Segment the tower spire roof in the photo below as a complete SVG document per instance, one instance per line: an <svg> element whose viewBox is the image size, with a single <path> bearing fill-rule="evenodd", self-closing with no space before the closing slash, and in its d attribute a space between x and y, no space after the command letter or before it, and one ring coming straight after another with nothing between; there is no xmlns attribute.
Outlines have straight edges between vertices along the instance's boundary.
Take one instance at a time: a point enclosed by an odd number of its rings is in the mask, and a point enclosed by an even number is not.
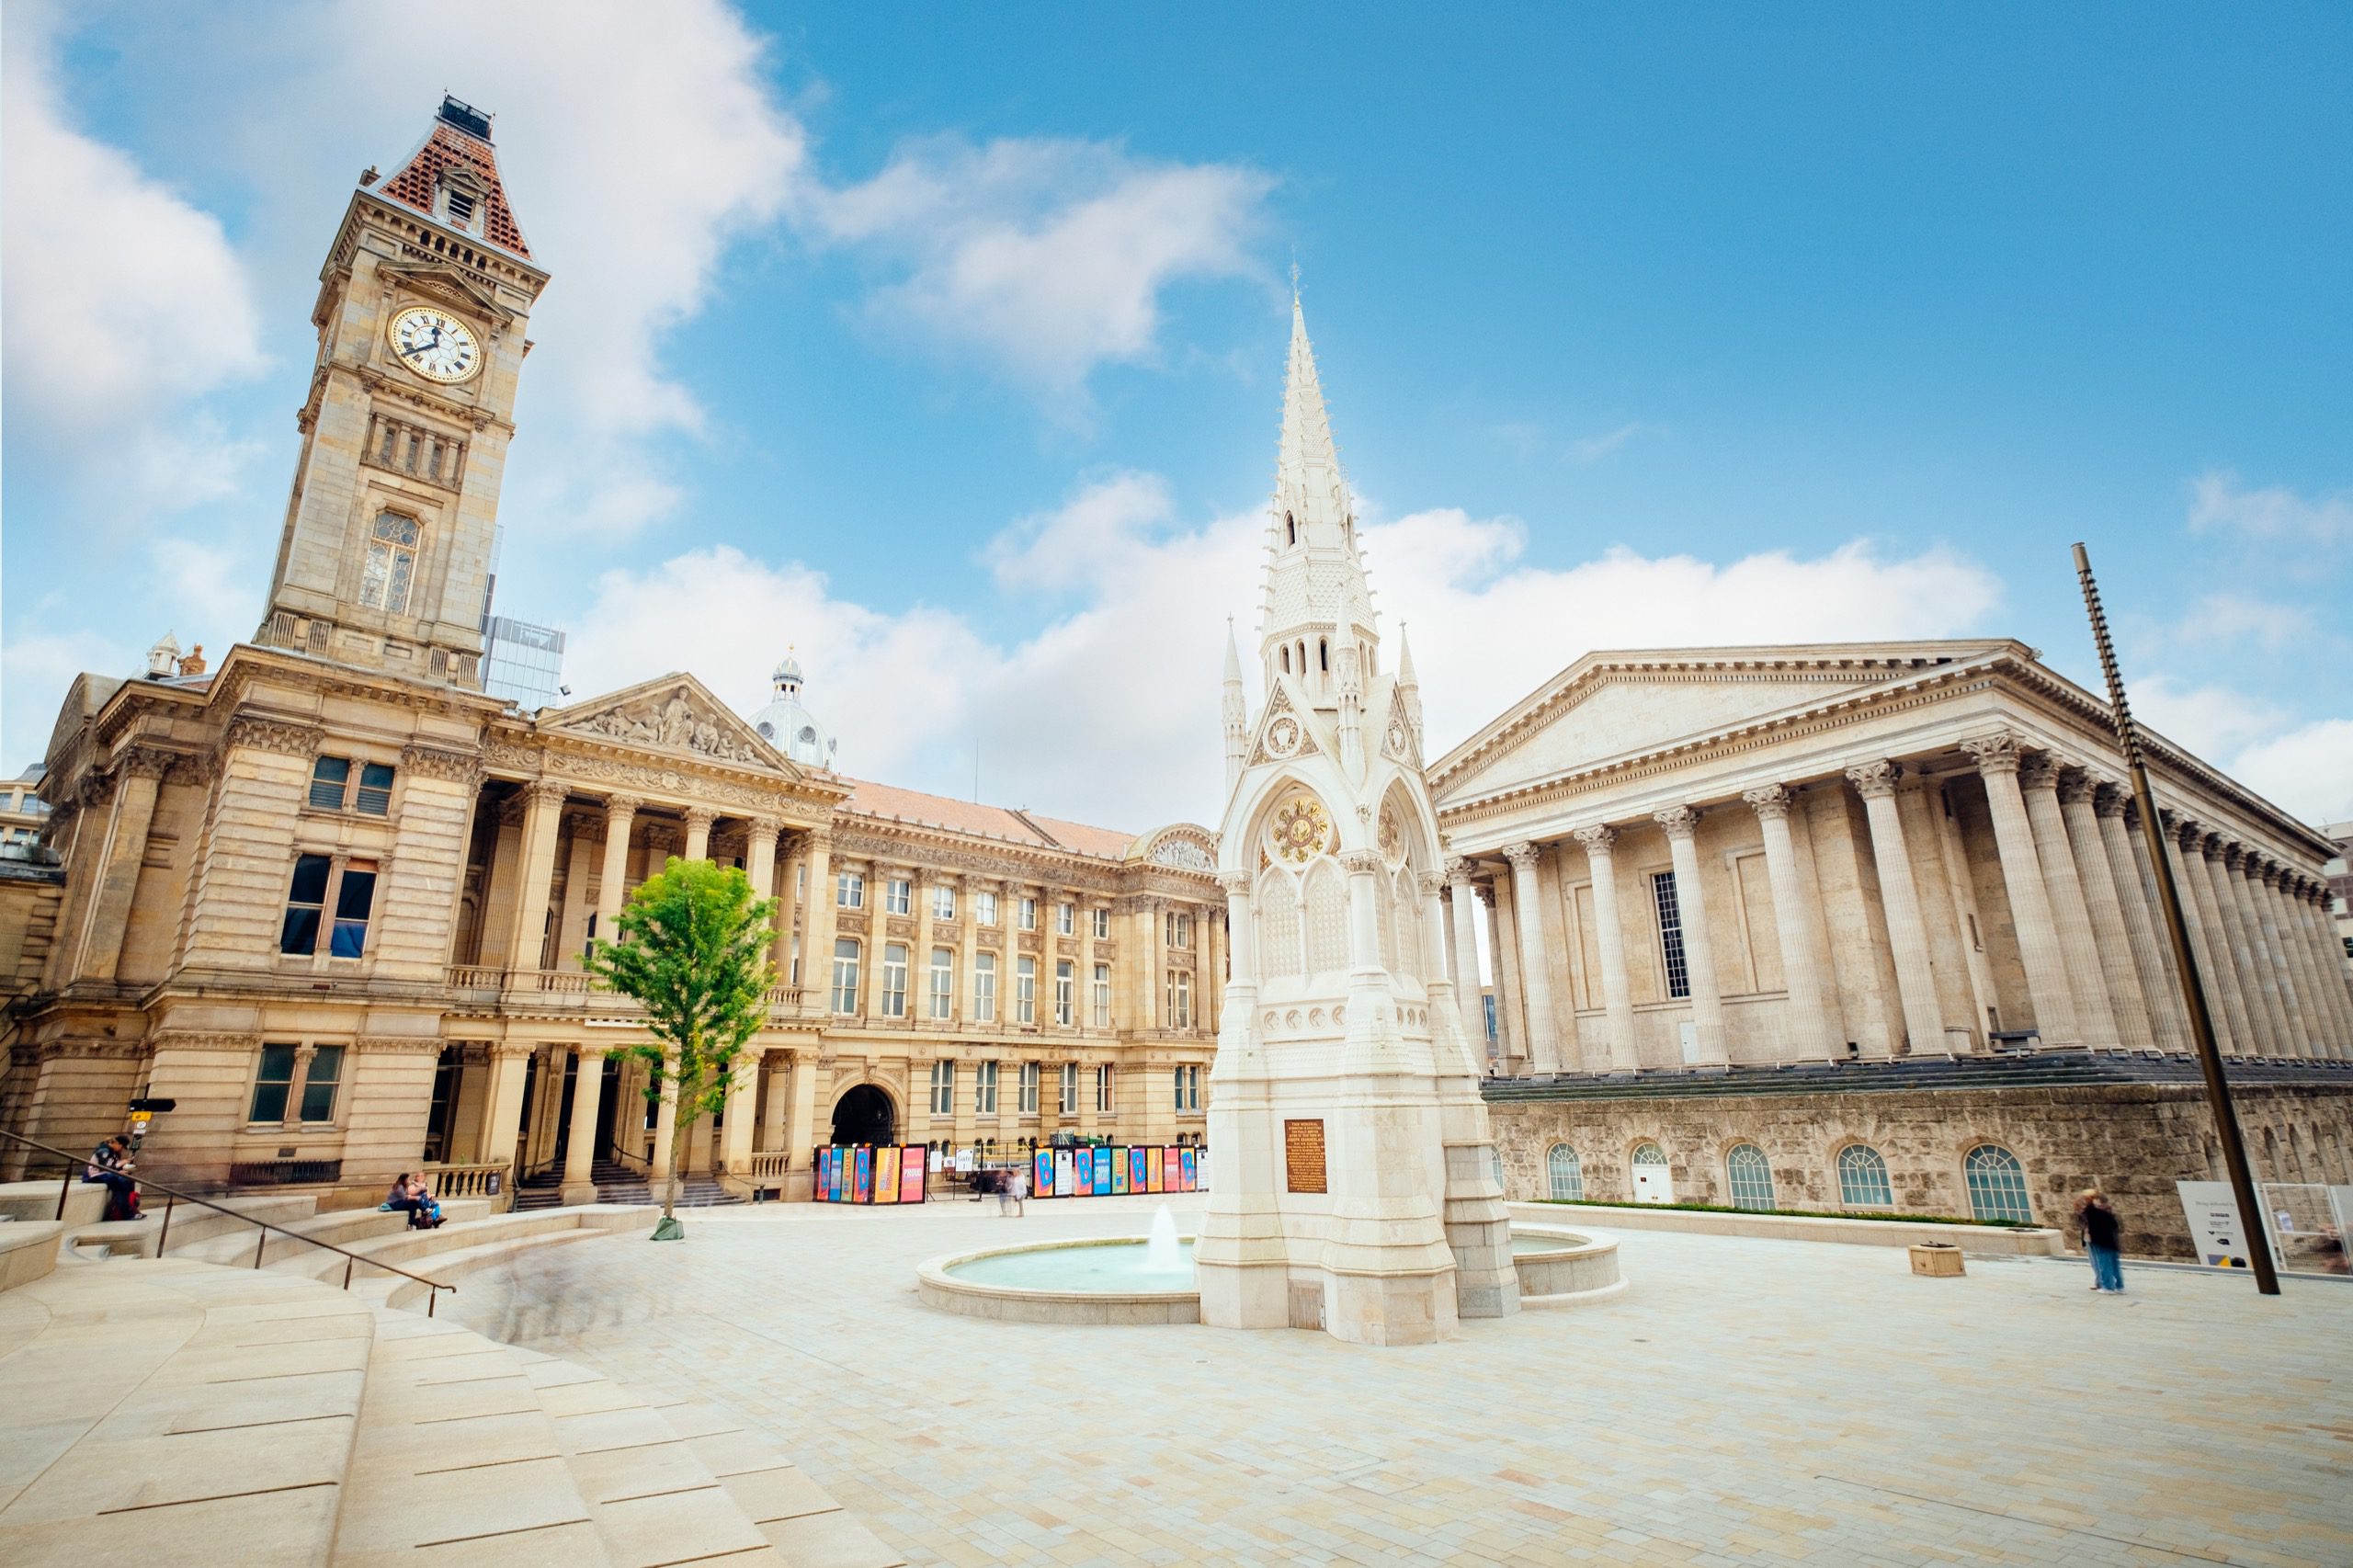
<svg viewBox="0 0 2353 1568"><path fill-rule="evenodd" d="M1300 299L1295 290L1278 473L1278 501L1290 510L1302 528L1318 524L1338 528L1349 516L1349 503Z"/></svg>
<svg viewBox="0 0 2353 1568"><path fill-rule="evenodd" d="M491 116L447 95L426 137L380 188L382 196L527 260L531 255L503 187L491 135Z"/></svg>
<svg viewBox="0 0 2353 1568"><path fill-rule="evenodd" d="M1369 659L1378 642L1370 592L1354 531L1353 504L1341 467L1301 301L1295 293L1275 489L1269 517L1267 585L1260 631L1268 673L1297 666L1313 648L1318 674L1336 674L1360 651ZM1287 644L1295 650L1288 664L1279 650Z"/></svg>

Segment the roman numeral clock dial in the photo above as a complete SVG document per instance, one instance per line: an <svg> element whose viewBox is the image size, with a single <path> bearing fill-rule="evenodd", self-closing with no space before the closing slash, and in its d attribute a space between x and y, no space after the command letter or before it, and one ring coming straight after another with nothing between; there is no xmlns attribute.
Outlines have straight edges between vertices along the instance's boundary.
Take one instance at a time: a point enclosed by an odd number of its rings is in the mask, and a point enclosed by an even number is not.
<svg viewBox="0 0 2353 1568"><path fill-rule="evenodd" d="M470 379L478 372L482 362L481 347L472 329L449 313L433 307L415 306L401 311L392 319L387 336L397 359L415 373L439 383L457 383Z"/></svg>

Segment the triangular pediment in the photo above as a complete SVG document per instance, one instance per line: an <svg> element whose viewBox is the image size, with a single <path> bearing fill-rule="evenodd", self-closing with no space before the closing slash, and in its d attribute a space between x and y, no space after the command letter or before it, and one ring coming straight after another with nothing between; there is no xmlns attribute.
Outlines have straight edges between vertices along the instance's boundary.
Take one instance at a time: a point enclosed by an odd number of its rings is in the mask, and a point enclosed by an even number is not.
<svg viewBox="0 0 2353 1568"><path fill-rule="evenodd" d="M541 711L536 722L540 732L572 733L621 745L683 754L712 761L762 768L798 780L803 772L689 675L674 673L558 710Z"/></svg>
<svg viewBox="0 0 2353 1568"><path fill-rule="evenodd" d="M1533 785L1617 759L1685 747L1730 731L1854 700L1873 687L1905 684L1927 671L2016 649L2017 643L1980 642L1589 653L1438 762L1431 772L1435 795L1448 803Z"/></svg>
<svg viewBox="0 0 2353 1568"><path fill-rule="evenodd" d="M1292 760L1322 751L1310 711L1291 699L1287 681L1278 676L1272 687L1248 754L1248 766Z"/></svg>
<svg viewBox="0 0 2353 1568"><path fill-rule="evenodd" d="M471 311L486 319L502 322L511 319L511 312L455 268L438 265L418 265L384 267L382 273L407 291L430 298L438 298L442 302L460 310Z"/></svg>

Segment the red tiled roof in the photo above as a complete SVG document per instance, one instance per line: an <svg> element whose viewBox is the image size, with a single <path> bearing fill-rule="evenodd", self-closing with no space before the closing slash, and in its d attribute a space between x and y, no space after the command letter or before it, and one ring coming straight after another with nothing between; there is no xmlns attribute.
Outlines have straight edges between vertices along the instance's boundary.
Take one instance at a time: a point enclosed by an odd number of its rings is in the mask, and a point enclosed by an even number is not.
<svg viewBox="0 0 2353 1568"><path fill-rule="evenodd" d="M437 120L430 134L403 167L379 187L383 196L433 217L436 187L442 173L453 165L464 167L485 184L482 233L492 244L527 259L531 256L503 188L493 145L442 120Z"/></svg>
<svg viewBox="0 0 2353 1568"><path fill-rule="evenodd" d="M1123 858L1135 835L872 782L844 778L855 790L842 809L861 814L995 838L1040 848L1061 848L1090 857L1116 860Z"/></svg>

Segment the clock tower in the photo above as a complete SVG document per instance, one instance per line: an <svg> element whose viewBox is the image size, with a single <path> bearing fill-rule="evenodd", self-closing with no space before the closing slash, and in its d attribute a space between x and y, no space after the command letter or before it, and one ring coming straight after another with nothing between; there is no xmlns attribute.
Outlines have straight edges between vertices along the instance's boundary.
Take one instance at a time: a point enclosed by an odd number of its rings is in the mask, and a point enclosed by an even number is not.
<svg viewBox="0 0 2353 1568"><path fill-rule="evenodd" d="M478 688L495 517L530 309L550 278L533 260L501 184L488 116L446 97L426 136L390 178L362 175L326 260L313 319L319 338L315 364L298 425L304 436L258 643L462 688Z"/></svg>

